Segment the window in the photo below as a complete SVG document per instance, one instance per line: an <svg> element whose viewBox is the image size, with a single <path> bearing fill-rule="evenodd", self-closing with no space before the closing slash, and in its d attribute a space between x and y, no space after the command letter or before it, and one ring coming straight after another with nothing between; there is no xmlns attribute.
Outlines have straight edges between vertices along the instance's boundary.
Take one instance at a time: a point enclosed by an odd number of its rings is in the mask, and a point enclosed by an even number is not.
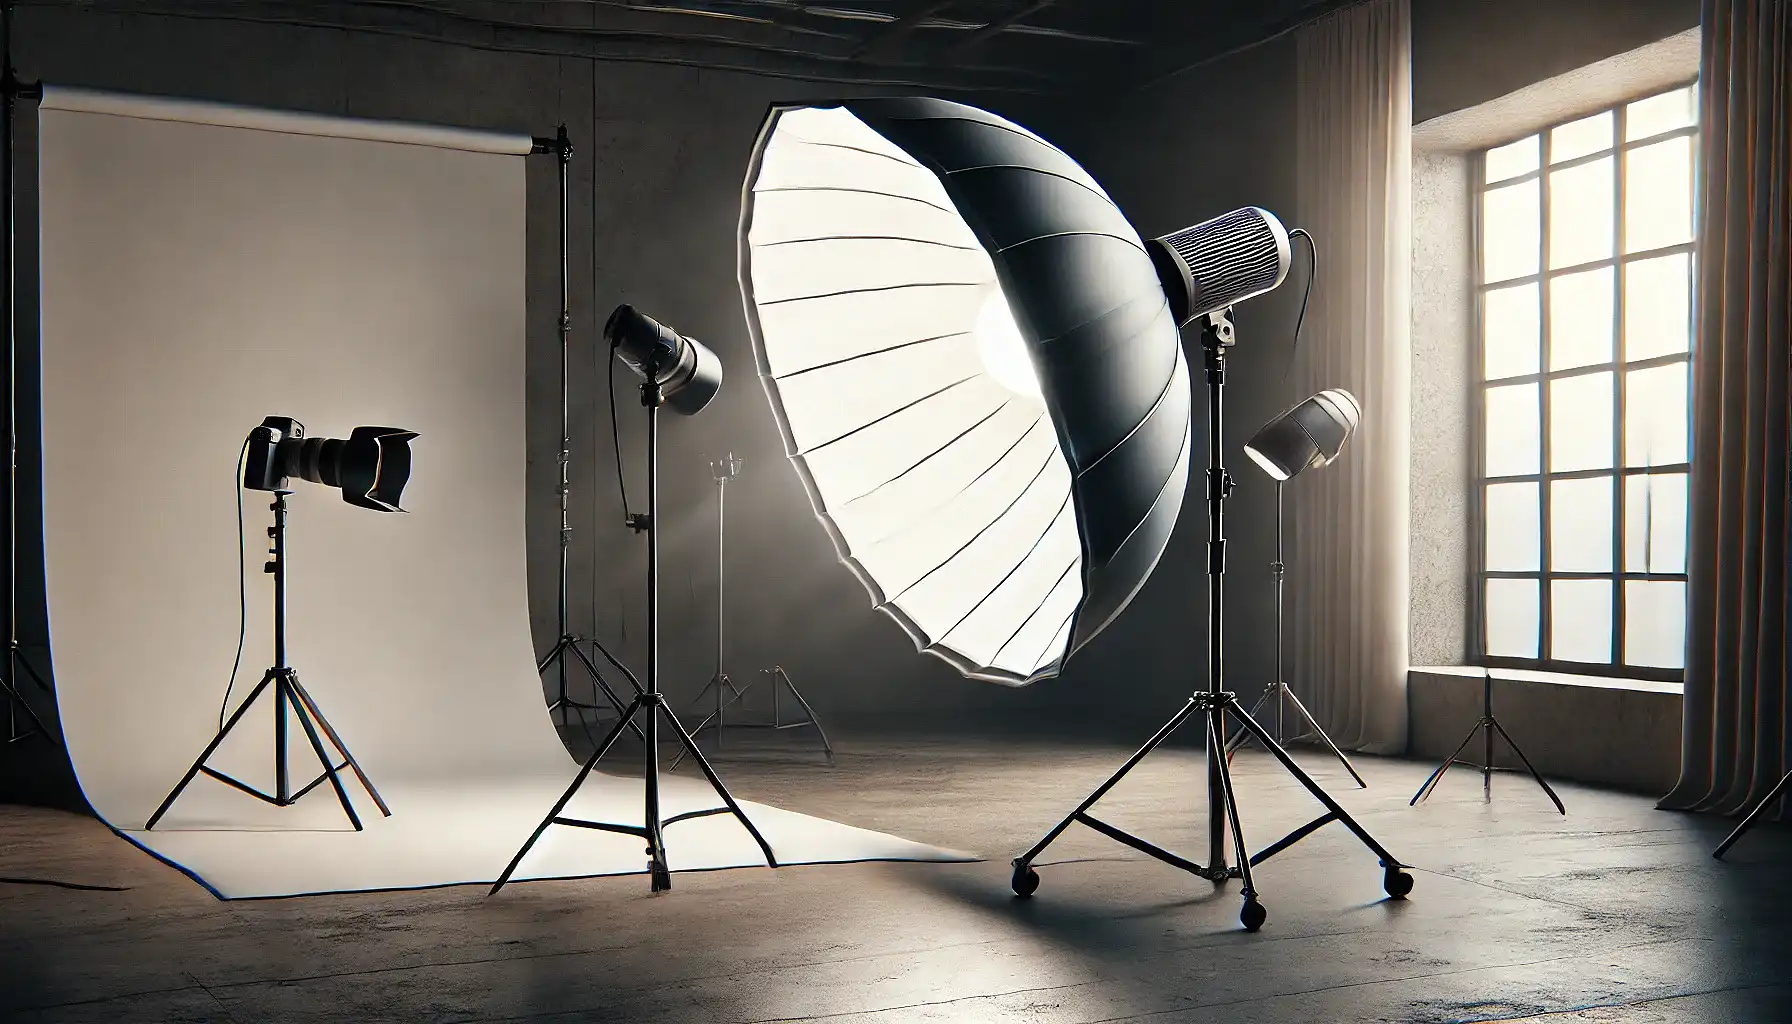
<svg viewBox="0 0 1792 1024"><path fill-rule="evenodd" d="M1479 444L1481 641L1487 664L1570 672L1679 680L1683 669L1693 315L1696 88L1689 86L1615 107L1484 152L1479 163Z"/></svg>

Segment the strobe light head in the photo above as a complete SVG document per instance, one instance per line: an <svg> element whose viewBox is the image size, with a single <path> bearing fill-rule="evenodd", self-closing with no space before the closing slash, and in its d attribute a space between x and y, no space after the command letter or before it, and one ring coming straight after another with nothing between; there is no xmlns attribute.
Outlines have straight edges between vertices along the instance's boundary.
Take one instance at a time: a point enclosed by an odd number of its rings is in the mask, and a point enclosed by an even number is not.
<svg viewBox="0 0 1792 1024"><path fill-rule="evenodd" d="M1285 280L1291 264L1290 242L1287 230L1273 214L1256 207L1246 207L1154 239L1146 246L1176 321L1181 324L1274 289Z"/></svg>
<svg viewBox="0 0 1792 1024"><path fill-rule="evenodd" d="M681 335L624 303L615 309L606 324L604 334L615 355L644 381L657 385L660 400L682 415L696 415L715 397L723 381L722 363L714 353L695 339Z"/></svg>
<svg viewBox="0 0 1792 1024"><path fill-rule="evenodd" d="M1275 481L1284 481L1309 468L1328 465L1337 458L1360 422L1361 406L1351 393L1339 388L1318 393L1288 410L1260 429L1245 446L1246 454Z"/></svg>
<svg viewBox="0 0 1792 1024"><path fill-rule="evenodd" d="M393 427L357 426L347 440L306 436L303 424L290 417L269 416L249 434L243 483L248 489L290 494L291 477L340 489L345 503L382 512L405 512L398 503L411 471L410 440L418 436L416 432Z"/></svg>

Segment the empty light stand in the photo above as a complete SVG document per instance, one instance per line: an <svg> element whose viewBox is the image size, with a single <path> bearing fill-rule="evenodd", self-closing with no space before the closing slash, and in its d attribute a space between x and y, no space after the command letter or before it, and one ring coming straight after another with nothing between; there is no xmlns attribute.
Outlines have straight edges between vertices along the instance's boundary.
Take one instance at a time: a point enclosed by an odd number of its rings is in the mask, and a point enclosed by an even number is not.
<svg viewBox="0 0 1792 1024"><path fill-rule="evenodd" d="M728 723L725 716L729 707L742 701L754 685L737 686L727 674L724 665L725 615L726 494L727 484L738 477L743 466L742 460L731 452L722 459L709 463L717 489L717 589L716 664L714 676L692 703L693 713L708 701L713 701L712 710L691 729L693 737L700 736L705 728L713 728L717 751L722 748ZM814 711L781 665L760 670L760 676L768 680L772 697L772 718L770 722L735 721L734 728L765 728L779 731L811 726L819 736L827 764L834 764L833 748ZM784 722L782 714L781 688L788 690L807 717L789 722ZM681 751L671 763L670 768L675 771L685 756Z"/></svg>
<svg viewBox="0 0 1792 1024"><path fill-rule="evenodd" d="M568 178L572 147L565 124L561 124L554 138L534 138L533 154L555 154L557 165L560 277L559 286L560 305L558 322L559 356L560 444L557 457L559 477L558 490L560 521L558 547L557 610L557 641L551 650L538 661L538 675L545 673L551 665L556 668L556 697L548 706L549 712L560 711L563 722L569 720L572 713L596 708L600 705L578 701L569 695L567 657L575 658L589 674L596 690L620 716L626 706L581 646L588 644L625 675L638 693L642 687L632 673L594 639L573 634L569 627L568 575L572 528L570 522L570 461L571 455L569 378L571 322L570 299L569 212ZM638 738L645 738L638 726L630 726Z"/></svg>
<svg viewBox="0 0 1792 1024"><path fill-rule="evenodd" d="M54 736L19 689L21 675L29 676L41 692L51 693L51 686L24 657L18 632L18 517L17 513L18 471L17 303L15 137L17 99L41 95L41 87L19 83L11 61L11 1L7 0L0 7L5 43L4 67L0 75L0 89L4 89L4 153L0 155L0 189L3 193L5 226L4 261L4 291L6 330L6 402L9 442L8 481L6 505L7 581L7 623L5 663L0 670L0 701L6 705L7 719L6 744L10 745L39 735L54 741Z"/></svg>

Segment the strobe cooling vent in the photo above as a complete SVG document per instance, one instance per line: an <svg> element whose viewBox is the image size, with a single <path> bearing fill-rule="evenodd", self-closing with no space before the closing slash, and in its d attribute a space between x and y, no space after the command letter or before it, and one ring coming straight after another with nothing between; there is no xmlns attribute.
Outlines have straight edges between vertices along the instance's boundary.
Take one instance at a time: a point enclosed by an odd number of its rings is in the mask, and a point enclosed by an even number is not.
<svg viewBox="0 0 1792 1024"><path fill-rule="evenodd" d="M1260 208L1246 207L1152 240L1147 246L1175 319L1179 324L1271 290L1281 284L1290 267L1290 244L1286 229L1274 215Z"/></svg>

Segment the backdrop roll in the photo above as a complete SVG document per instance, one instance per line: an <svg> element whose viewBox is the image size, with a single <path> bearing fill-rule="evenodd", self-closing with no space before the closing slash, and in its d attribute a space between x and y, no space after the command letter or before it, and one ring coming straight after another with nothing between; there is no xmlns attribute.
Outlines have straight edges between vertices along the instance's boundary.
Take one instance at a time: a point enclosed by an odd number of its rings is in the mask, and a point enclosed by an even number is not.
<svg viewBox="0 0 1792 1024"><path fill-rule="evenodd" d="M113 827L229 896L490 880L569 779L574 766L546 716L529 633L524 554L524 160L529 138L48 89L39 117L44 507L47 601L59 707L72 763L91 806ZM238 641L236 462L244 434L267 414L294 415L315 435L343 436L360 423L418 430L404 516L349 507L334 489L296 482L289 523L289 653L300 677L393 808L384 820L350 782L369 830L352 834L325 785L292 809L271 808L201 776L153 833L135 832L214 733ZM928 848L766 808L752 808L784 861L933 855ZM271 584L262 572L270 494L244 493L248 625L234 700L247 696L271 658ZM638 839L579 835L540 844L518 877L643 870ZM739 824L712 817L669 830L674 869L761 862ZM272 712L257 708L215 762L253 784L271 785ZM611 779L588 789L584 816L639 821L638 781ZM702 785L672 783L667 812L714 803ZM301 733L293 737L295 766L316 763Z"/></svg>

